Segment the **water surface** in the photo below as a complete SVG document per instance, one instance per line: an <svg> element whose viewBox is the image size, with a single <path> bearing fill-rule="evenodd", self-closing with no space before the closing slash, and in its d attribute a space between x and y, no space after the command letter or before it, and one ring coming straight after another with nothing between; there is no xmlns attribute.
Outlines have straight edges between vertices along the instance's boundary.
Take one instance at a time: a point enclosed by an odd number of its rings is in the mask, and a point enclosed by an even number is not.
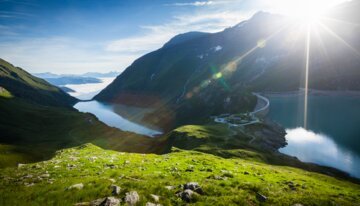
<svg viewBox="0 0 360 206"><path fill-rule="evenodd" d="M306 129L303 128L304 116L304 95L285 95L281 96L270 96L270 106L269 117L284 126L287 132L286 138L289 145L279 151L297 157L303 161L316 163L337 168L347 172L352 175L360 178L360 98L358 97L331 95L326 96L314 95L310 95L308 105L308 124Z"/></svg>
<svg viewBox="0 0 360 206"><path fill-rule="evenodd" d="M157 130L151 129L138 123L137 123L130 121L119 114L115 112L114 107L115 109L115 105L110 104L106 104L96 101L90 101L86 102L81 102L77 103L74 107L75 108L82 112L88 112L94 114L101 121L110 126L118 128L124 131L134 132L135 133L152 137L162 134L162 132Z"/></svg>

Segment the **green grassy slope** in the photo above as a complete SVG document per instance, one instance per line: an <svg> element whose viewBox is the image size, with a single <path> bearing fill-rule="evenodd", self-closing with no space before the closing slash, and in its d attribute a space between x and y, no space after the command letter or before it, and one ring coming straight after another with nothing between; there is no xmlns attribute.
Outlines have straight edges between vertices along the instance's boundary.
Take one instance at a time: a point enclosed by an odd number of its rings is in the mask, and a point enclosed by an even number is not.
<svg viewBox="0 0 360 206"><path fill-rule="evenodd" d="M56 107L43 106L26 102L18 98L9 99L0 97L0 167L16 165L16 163L20 163L50 158L56 150L91 142L104 148L110 148L115 150L135 152L154 152L159 148L154 146L157 140L126 132L113 128L109 127L101 122L94 116L90 114L81 113L71 109Z"/></svg>
<svg viewBox="0 0 360 206"><path fill-rule="evenodd" d="M167 135L167 150L170 151L171 146L176 147L181 149L192 150L211 154L225 158L239 158L257 162L261 162L273 165L277 165L290 166L303 169L309 171L317 172L344 179L356 182L360 181L350 177L348 174L333 168L321 166L314 164L302 162L296 158L278 152L278 149L286 145L283 131L270 123L266 122L262 122L264 123L248 126L244 128L236 127L230 128L226 125L222 124L198 125L188 125L180 127L174 130Z"/></svg>
<svg viewBox="0 0 360 206"><path fill-rule="evenodd" d="M50 84L44 80L33 76L24 70L11 64L0 58L0 86L8 91L13 95L26 101L42 105L59 106L70 106L76 102L76 99L67 94L57 87Z"/></svg>
<svg viewBox="0 0 360 206"><path fill-rule="evenodd" d="M279 166L272 166L262 163L239 159L226 159L208 154L192 151L174 150L171 154L162 155L122 153L104 150L89 144L83 146L61 151L51 160L34 164L25 165L17 168L0 169L0 205L71 205L81 202L88 202L92 200L112 195L110 186L114 184L121 187L121 191L117 198L123 198L126 192L137 191L140 197L139 205L143 205L147 202L154 202L149 194L160 195L159 203L163 205L186 205L183 201L174 194L181 188L177 186L189 182L197 182L202 188L205 194L195 197L191 205L293 205L297 203L305 205L358 205L360 198L360 186L349 182L337 180L327 176L287 167ZM84 185L83 190L74 189L66 190L69 186L80 183ZM268 199L262 203L255 197L257 193L265 195ZM175 186L175 189L166 189L165 186Z"/></svg>

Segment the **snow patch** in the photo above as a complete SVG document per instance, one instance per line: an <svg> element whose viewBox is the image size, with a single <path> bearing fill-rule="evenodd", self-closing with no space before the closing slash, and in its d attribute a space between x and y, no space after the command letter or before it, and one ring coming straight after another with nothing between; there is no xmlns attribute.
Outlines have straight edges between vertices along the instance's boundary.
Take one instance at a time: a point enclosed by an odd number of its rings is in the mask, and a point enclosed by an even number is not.
<svg viewBox="0 0 360 206"><path fill-rule="evenodd" d="M214 52L216 52L222 50L223 48L223 47L219 45L213 48Z"/></svg>

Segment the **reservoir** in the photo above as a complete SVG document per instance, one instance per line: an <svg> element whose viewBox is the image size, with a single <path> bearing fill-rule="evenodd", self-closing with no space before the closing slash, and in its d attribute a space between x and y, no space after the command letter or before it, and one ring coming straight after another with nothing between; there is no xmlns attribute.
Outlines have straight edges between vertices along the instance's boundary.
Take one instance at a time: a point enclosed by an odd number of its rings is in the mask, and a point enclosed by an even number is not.
<svg viewBox="0 0 360 206"><path fill-rule="evenodd" d="M322 95L309 95L308 102L308 109L307 128L304 128L304 94L288 94L283 95L267 95L270 101L270 109L268 117L286 128L287 133L286 137L288 144L285 148L280 149L280 152L296 157L303 161L316 163L322 165L334 167L349 173L353 176L360 178L360 97L356 96Z"/></svg>

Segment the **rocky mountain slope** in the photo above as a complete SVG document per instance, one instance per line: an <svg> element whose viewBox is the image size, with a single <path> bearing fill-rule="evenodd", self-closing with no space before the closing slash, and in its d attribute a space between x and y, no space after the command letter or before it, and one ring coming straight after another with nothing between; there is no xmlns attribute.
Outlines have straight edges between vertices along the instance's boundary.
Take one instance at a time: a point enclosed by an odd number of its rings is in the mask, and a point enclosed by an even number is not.
<svg viewBox="0 0 360 206"><path fill-rule="evenodd" d="M154 116L166 113L176 125L187 123L197 123L199 119L213 114L244 112L252 109L256 101L248 91L282 91L297 90L304 86L306 58L307 27L305 23L282 16L259 12L249 19L221 32L212 34L191 32L176 36L161 48L138 59L131 65L111 84L94 98L100 101L117 102L142 106L151 106L161 108ZM360 31L358 14L354 11L360 9L359 1L351 1L339 6L322 18L320 22L316 22L311 25L310 40L310 54L309 87L314 89L335 90L359 90L360 46L359 42ZM190 114L195 114L196 118L190 118Z"/></svg>

